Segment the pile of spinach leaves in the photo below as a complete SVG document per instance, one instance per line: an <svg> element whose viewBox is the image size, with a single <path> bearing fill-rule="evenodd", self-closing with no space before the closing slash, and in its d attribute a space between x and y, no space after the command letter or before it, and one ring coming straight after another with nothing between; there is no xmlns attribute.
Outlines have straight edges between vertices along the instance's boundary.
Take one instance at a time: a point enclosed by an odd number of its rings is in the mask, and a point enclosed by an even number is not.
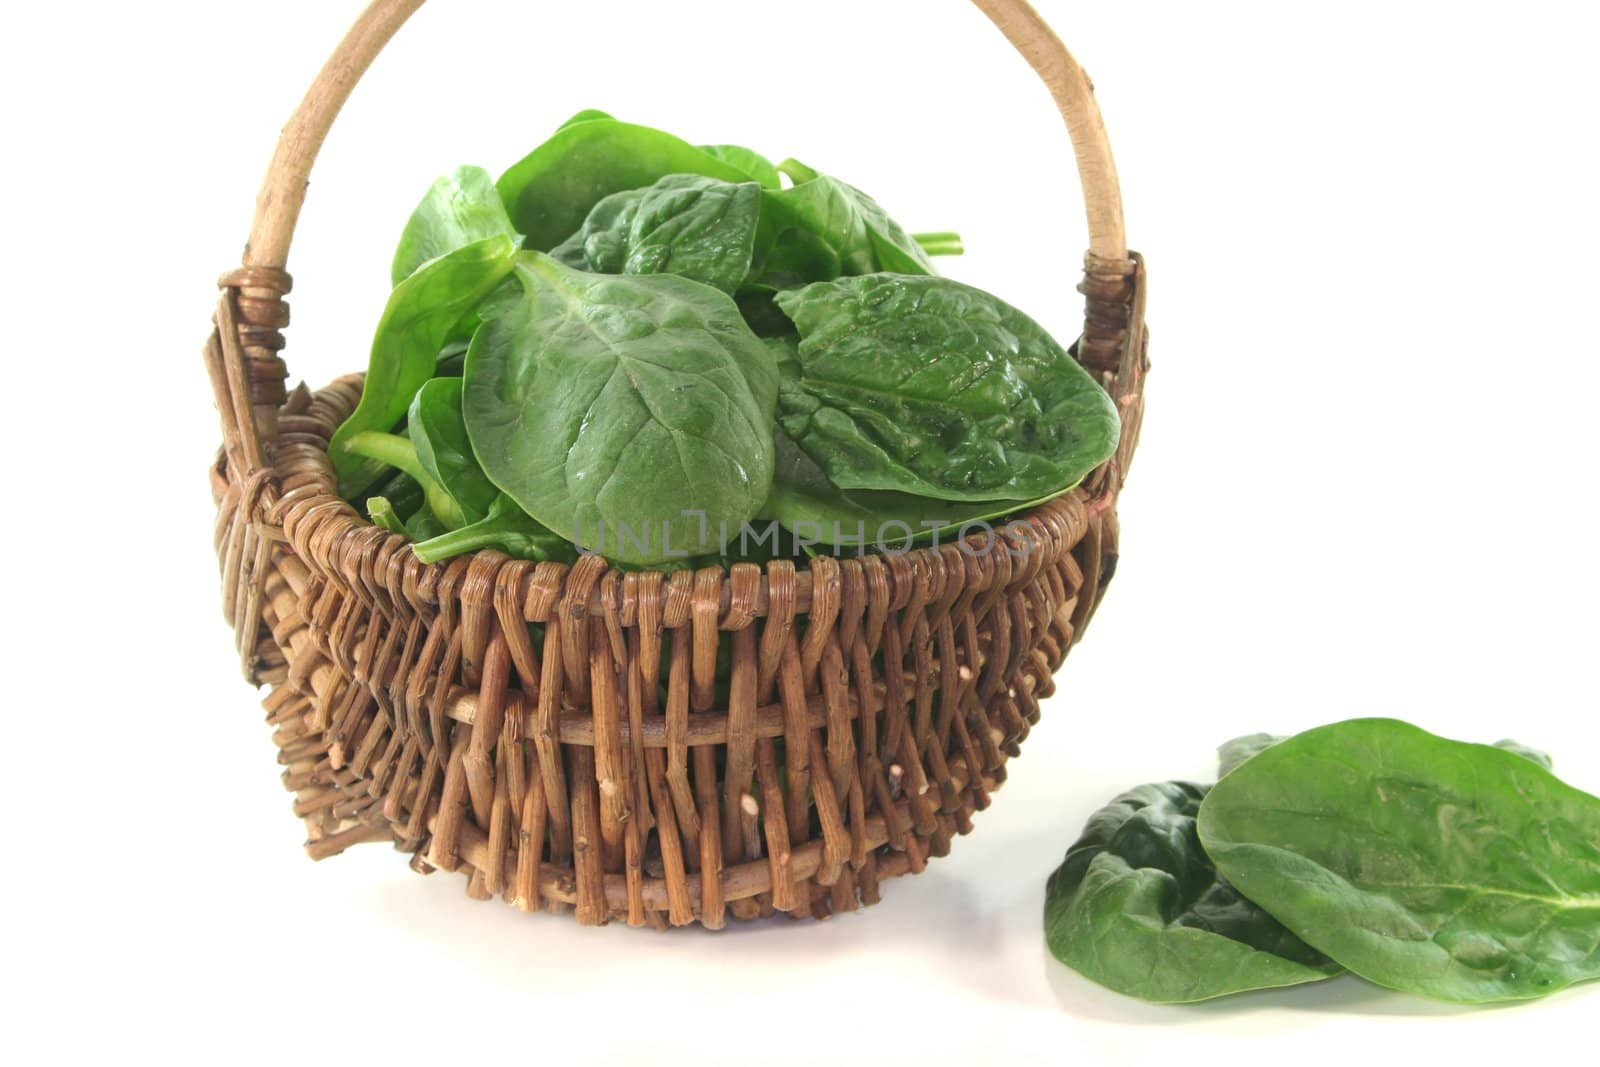
<svg viewBox="0 0 1600 1067"><path fill-rule="evenodd" d="M341 493L386 528L409 536L425 562L489 547L528 559L571 559L582 545L623 566L673 564L714 556L763 559L810 541L843 552L893 540L909 543L970 522L1003 516L1069 489L1114 451L1120 424L1112 401L1067 351L1027 316L987 293L936 275L930 255L961 252L955 233L909 234L861 190L791 159L779 165L740 145L695 146L667 133L586 110L495 181L479 167L462 167L435 182L406 225L392 263L393 290L377 328L361 401L329 443Z"/></svg>
<svg viewBox="0 0 1600 1067"><path fill-rule="evenodd" d="M1057 959L1105 987L1153 1002L1182 1004L1250 990L1313 983L1347 971L1382 987L1462 1003L1531 999L1600 976L1600 800L1557 780L1547 756L1510 741L1491 746L1457 743L1391 719L1358 719L1310 730L1287 740L1259 734L1229 742L1220 749L1220 782L1210 788L1175 781L1137 787L1094 815L1046 886L1046 942Z"/></svg>

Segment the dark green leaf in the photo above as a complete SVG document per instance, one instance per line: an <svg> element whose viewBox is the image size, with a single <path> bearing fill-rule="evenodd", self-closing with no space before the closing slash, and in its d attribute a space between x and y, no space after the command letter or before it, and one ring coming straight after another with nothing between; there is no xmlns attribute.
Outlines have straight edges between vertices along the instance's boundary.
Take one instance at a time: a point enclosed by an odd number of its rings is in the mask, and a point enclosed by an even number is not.
<svg viewBox="0 0 1600 1067"><path fill-rule="evenodd" d="M347 499L355 498L383 473L384 464L354 454L345 447L351 436L366 431L388 431L400 421L417 391L434 374L437 359L460 321L473 312L480 301L510 272L517 258L517 241L504 234L467 245L429 262L393 289L376 331L362 396L354 412L335 432L328 448L342 494Z"/></svg>
<svg viewBox="0 0 1600 1067"><path fill-rule="evenodd" d="M445 528L427 507L420 509L405 522L404 533L415 542L425 542L446 532Z"/></svg>
<svg viewBox="0 0 1600 1067"><path fill-rule="evenodd" d="M787 189L764 192L765 209L771 217L769 226L775 235L793 227L809 231L824 240L837 255L845 274L865 274L882 271L909 274L928 275L936 273L926 253L871 197L852 186L826 175L819 175Z"/></svg>
<svg viewBox="0 0 1600 1067"><path fill-rule="evenodd" d="M484 473L472 451L462 412L462 378L448 377L429 380L417 393L408 411L408 434L422 469L453 498L467 524L474 523L485 517L499 492Z"/></svg>
<svg viewBox="0 0 1600 1067"><path fill-rule="evenodd" d="M749 274L761 204L760 187L753 181L730 183L690 173L665 176L649 187L612 194L594 207L581 228L550 252L551 256L568 266L601 274L677 274L732 293Z"/></svg>
<svg viewBox="0 0 1600 1067"><path fill-rule="evenodd" d="M1449 741L1398 721L1364 718L1308 731L1264 750L1225 778L1208 796L1199 816L1200 837L1222 874L1306 941L1378 985L1460 1003L1535 998L1600 975L1600 799L1563 784L1535 761L1500 748Z"/></svg>
<svg viewBox="0 0 1600 1067"><path fill-rule="evenodd" d="M674 275L606 276L571 270L546 255L526 252L517 265L522 297L491 315L474 339L466 363L464 411L474 450L490 479L545 527L624 562L648 563L711 551L724 524L731 529L755 515L772 484L771 428L778 373L771 353L747 328L731 298L714 289Z"/></svg>
<svg viewBox="0 0 1600 1067"><path fill-rule="evenodd" d="M540 561L552 560L570 563L576 559L576 549L569 541L548 529L526 514L508 497L500 494L490 505L486 517L458 529L439 533L412 547L416 555L422 562L432 563L477 550L493 548L516 558Z"/></svg>
<svg viewBox="0 0 1600 1067"><path fill-rule="evenodd" d="M764 189L779 189L781 185L780 175L776 166L764 156L753 150L739 145L702 145L702 151L737 168L752 180L757 181Z"/></svg>
<svg viewBox="0 0 1600 1067"><path fill-rule="evenodd" d="M977 501L1032 500L1068 490L1114 451L1120 427L1116 408L1104 391L1045 331L1019 311L984 292L942 278L870 275L814 284L775 298L800 331L800 377L781 383L779 412L780 427L842 488L892 490L935 499Z"/></svg>
<svg viewBox="0 0 1600 1067"><path fill-rule="evenodd" d="M1195 818L1206 789L1188 783L1172 782L1142 786L1128 792L1094 815L1047 884L1045 918L1047 943L1056 958L1093 980L1120 993L1160 1003L1193 1002L1239 992L1319 981L1339 972L1339 966L1316 952L1218 878L1196 835Z"/></svg>
<svg viewBox="0 0 1600 1067"><path fill-rule="evenodd" d="M504 236L517 237L489 174L483 168L468 166L459 168L435 182L411 216L402 234L392 265L392 283L398 285L427 262L481 240Z"/></svg>
<svg viewBox="0 0 1600 1067"><path fill-rule="evenodd" d="M1227 776L1233 770L1262 751L1284 739L1282 736L1263 733L1257 733L1236 738L1224 743L1218 750L1218 778Z"/></svg>
<svg viewBox="0 0 1600 1067"><path fill-rule="evenodd" d="M834 550L902 549L908 545L939 541L946 544L953 536L979 534L1000 525L999 520L1043 502L1033 501L971 503L943 501L891 491L840 489L828 480L826 473L780 430L776 432L774 482L763 512L797 537Z"/></svg>
<svg viewBox="0 0 1600 1067"><path fill-rule="evenodd" d="M845 271L839 255L825 238L807 229L792 227L779 232L771 241L761 242L761 259L754 267L753 287L762 287L772 291L798 287L812 282L833 280Z"/></svg>
<svg viewBox="0 0 1600 1067"><path fill-rule="evenodd" d="M505 173L497 183L498 192L516 229L527 236L526 247L542 251L551 249L577 230L595 205L611 193L648 186L668 174L699 174L731 182L747 181L744 171L665 132L598 117L564 127Z"/></svg>

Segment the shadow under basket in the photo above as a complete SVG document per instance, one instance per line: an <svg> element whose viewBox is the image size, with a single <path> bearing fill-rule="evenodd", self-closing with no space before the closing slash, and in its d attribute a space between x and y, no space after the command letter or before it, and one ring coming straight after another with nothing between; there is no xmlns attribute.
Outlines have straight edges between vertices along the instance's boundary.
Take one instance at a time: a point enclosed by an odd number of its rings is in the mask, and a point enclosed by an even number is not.
<svg viewBox="0 0 1600 1067"><path fill-rule="evenodd" d="M393 842L419 871L460 870L474 899L500 896L523 910L572 911L580 922L716 926L779 912L820 917L877 901L882 879L923 869L985 810L1053 686L1052 676L1092 615L1117 562L1116 502L1138 436L1146 362L1143 261L1125 249L1116 177L1088 80L1043 22L1021 0L975 0L1049 85L1074 140L1090 223L1085 329L1072 352L1118 403L1124 425L1117 453L1079 486L987 536L896 554L660 572L611 570L598 556L567 564L523 562L490 550L432 565L417 561L406 539L376 527L338 496L326 444L360 397L361 377L344 377L320 392L284 389L283 338L290 281L283 268L314 153L355 81L420 0L376 0L345 39L285 130L262 193L245 265L223 277L216 324L204 353L223 423L224 445L212 472L224 606L248 680L271 687L263 706L315 859L363 842Z"/></svg>

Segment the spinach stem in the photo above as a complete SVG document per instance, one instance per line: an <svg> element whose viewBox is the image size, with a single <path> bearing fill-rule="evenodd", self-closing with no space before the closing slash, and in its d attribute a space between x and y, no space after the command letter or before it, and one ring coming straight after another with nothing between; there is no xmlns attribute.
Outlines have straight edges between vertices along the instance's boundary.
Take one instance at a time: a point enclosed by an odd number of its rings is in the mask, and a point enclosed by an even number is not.
<svg viewBox="0 0 1600 1067"><path fill-rule="evenodd" d="M415 479L422 487L427 506L437 519L446 526L456 528L465 525L465 517L456 501L425 469L419 459L413 442L404 436L376 431L365 431L352 435L343 445L352 453L387 464L400 470Z"/></svg>
<svg viewBox="0 0 1600 1067"><path fill-rule="evenodd" d="M964 247L960 234L953 231L938 231L934 232L912 234L912 238L929 256L960 255L964 253Z"/></svg>

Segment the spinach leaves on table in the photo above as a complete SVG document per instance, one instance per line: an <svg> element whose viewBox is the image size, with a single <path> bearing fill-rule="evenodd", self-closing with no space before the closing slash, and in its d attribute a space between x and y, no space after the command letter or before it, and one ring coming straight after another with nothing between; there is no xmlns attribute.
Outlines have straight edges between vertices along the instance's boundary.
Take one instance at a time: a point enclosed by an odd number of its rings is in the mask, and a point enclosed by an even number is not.
<svg viewBox="0 0 1600 1067"><path fill-rule="evenodd" d="M894 549L1022 510L1069 489L1114 448L1118 420L1102 390L1033 321L983 292L935 277L930 255L961 252L955 232L908 233L866 192L790 158L779 164L745 145L699 145L591 110L578 112L495 182L479 167L461 167L435 182L410 216L393 259L393 291L375 337L361 400L328 449L342 493L388 529L403 531L428 561L488 547L530 559L556 559L593 546L620 568L745 559L752 535L759 555ZM778 530L794 535L780 550Z"/></svg>
<svg viewBox="0 0 1600 1067"><path fill-rule="evenodd" d="M464 412L474 447L490 479L537 521L581 544L602 544L605 555L634 564L704 553L719 544L718 532L754 517L772 480L772 422L778 375L771 351L748 330L728 295L673 275L608 276L576 271L541 253L528 252L517 263L520 296L488 317L472 341L466 361Z"/></svg>
<svg viewBox="0 0 1600 1067"><path fill-rule="evenodd" d="M1548 755L1507 740L1490 747L1449 741L1392 719L1360 719L1317 729L1289 738L1254 733L1219 748L1221 783L1210 788L1175 782L1138 787L1096 814L1046 887L1046 942L1058 959L1111 989L1156 1002L1186 1002L1271 986L1300 984L1346 970L1388 988L1465 1003L1530 998L1600 976L1600 801L1555 779Z"/></svg>
<svg viewBox="0 0 1600 1067"><path fill-rule="evenodd" d="M1267 748L1224 779L1208 796L1198 818L1203 845L1226 877L1300 936L1369 981L1386 987L1464 1003L1532 998L1600 976L1600 799L1562 783L1533 757L1497 747L1450 741L1393 719L1360 719L1315 729Z"/></svg>
<svg viewBox="0 0 1600 1067"><path fill-rule="evenodd" d="M1135 787L1095 814L1046 885L1046 941L1055 957L1107 988L1157 1003L1186 1003L1249 990L1312 983L1337 974L1342 968L1301 941L1265 911L1245 899L1219 875L1197 839L1195 819L1207 789L1189 783L1169 782Z"/></svg>

